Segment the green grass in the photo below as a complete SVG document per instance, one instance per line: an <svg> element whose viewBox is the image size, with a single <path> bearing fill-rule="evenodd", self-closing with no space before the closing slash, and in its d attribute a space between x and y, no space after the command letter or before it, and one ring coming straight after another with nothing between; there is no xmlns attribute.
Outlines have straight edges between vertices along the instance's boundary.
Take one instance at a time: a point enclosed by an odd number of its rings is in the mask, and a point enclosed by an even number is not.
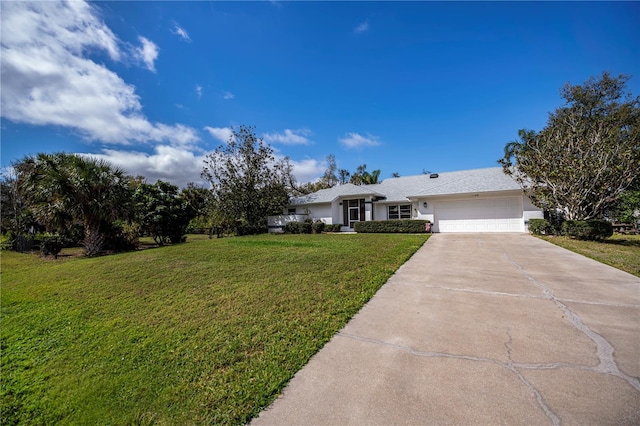
<svg viewBox="0 0 640 426"><path fill-rule="evenodd" d="M540 236L540 238L567 249L640 277L640 235L625 235L615 234L614 236L602 241L584 241L572 239L567 237L545 236Z"/></svg>
<svg viewBox="0 0 640 426"><path fill-rule="evenodd" d="M247 422L274 399L295 373L348 321L402 263L424 243L426 235L337 235L268 235L220 239L192 238L185 244L95 258L64 256L58 260L46 260L35 256L2 251L1 312L1 424L239 424Z"/></svg>

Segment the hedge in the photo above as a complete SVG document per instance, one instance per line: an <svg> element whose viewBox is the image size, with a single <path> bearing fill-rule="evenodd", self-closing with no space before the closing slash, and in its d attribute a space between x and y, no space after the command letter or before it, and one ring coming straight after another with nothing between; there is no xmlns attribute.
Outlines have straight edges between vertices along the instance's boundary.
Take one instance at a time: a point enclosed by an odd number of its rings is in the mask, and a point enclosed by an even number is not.
<svg viewBox="0 0 640 426"><path fill-rule="evenodd" d="M549 221L542 219L530 219L528 223L528 228L531 233L535 235L554 235L556 234L555 230Z"/></svg>
<svg viewBox="0 0 640 426"><path fill-rule="evenodd" d="M431 222L427 220L389 220L387 221L370 221L356 222L354 226L354 230L359 233L426 233L426 224Z"/></svg>
<svg viewBox="0 0 640 426"><path fill-rule="evenodd" d="M562 228L564 234L576 239L587 240L598 240L607 238L613 235L613 227L610 222L603 220L592 220L582 221L568 220L563 223Z"/></svg>

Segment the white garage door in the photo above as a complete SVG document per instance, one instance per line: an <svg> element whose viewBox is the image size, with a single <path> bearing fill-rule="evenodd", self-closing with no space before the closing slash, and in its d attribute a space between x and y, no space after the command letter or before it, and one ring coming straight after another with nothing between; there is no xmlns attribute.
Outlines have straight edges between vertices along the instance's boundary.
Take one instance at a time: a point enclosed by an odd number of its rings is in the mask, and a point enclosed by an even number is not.
<svg viewBox="0 0 640 426"><path fill-rule="evenodd" d="M522 200L518 197L511 197L507 198L476 199L468 200L442 201L434 204L434 217L436 224L436 231L441 232L524 232L524 224L522 212Z"/></svg>

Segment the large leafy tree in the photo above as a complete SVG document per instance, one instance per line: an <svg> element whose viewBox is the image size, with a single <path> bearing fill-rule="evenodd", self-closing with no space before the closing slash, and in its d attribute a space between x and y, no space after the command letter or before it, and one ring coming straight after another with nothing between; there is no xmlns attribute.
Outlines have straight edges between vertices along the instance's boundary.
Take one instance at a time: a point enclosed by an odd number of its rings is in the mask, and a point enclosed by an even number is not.
<svg viewBox="0 0 640 426"><path fill-rule="evenodd" d="M640 172L640 97L633 97L625 87L629 77L622 75L615 77L606 72L598 78L591 78L582 85L565 84L560 93L567 103L550 114L546 127L539 132L524 129L519 131L519 139L506 145L504 157L499 160L506 174L513 176L522 186L537 206L549 210L561 212L567 219L582 220L602 217L605 210L611 207Z"/></svg>
<svg viewBox="0 0 640 426"><path fill-rule="evenodd" d="M288 158L276 160L272 148L255 135L254 127L241 126L232 130L232 134L227 143L219 146L215 151L207 156L202 176L211 183L217 217L222 221L221 225L234 229L238 234L266 232L267 228L267 215L279 214L287 204L293 179Z"/></svg>
<svg viewBox="0 0 640 426"><path fill-rule="evenodd" d="M138 185L133 196L136 208L137 216L142 232L151 236L158 245L163 245L170 242L174 244L181 242L186 232L190 220L197 215L201 206L197 203L201 201L196 191L192 189L188 191L179 192L178 187L167 182L159 180L154 184L142 183Z"/></svg>
<svg viewBox="0 0 640 426"><path fill-rule="evenodd" d="M14 165L17 177L17 186L18 192L38 221L50 230L57 231L67 230L76 220L84 225L84 238L83 243L86 254L90 256L98 254L103 248L105 238L100 227L115 220L128 218L131 211L131 193L128 187L129 180L123 170L116 168L101 160L64 153L45 154L41 153L34 156L29 156Z"/></svg>

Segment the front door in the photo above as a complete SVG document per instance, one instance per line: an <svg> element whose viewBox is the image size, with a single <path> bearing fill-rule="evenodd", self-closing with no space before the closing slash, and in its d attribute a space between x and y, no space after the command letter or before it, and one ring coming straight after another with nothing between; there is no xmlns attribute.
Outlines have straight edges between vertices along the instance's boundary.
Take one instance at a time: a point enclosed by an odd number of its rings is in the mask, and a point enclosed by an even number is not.
<svg viewBox="0 0 640 426"><path fill-rule="evenodd" d="M360 211L359 207L349 207L349 225L348 223L349 228L353 228L355 223L356 222L360 221L360 216L359 211Z"/></svg>

